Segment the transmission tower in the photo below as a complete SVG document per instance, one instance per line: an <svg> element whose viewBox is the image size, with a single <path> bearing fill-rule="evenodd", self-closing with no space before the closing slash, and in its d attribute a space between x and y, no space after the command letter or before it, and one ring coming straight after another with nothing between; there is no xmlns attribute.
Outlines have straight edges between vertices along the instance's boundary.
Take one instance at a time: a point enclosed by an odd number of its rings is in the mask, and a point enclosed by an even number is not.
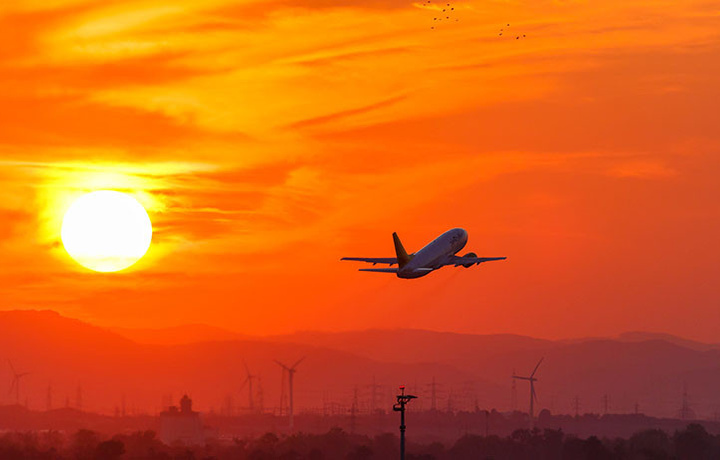
<svg viewBox="0 0 720 460"><path fill-rule="evenodd" d="M431 385L431 409L433 412L437 410L437 399L436 384L435 377L433 377Z"/></svg>
<svg viewBox="0 0 720 460"><path fill-rule="evenodd" d="M81 411L83 407L83 393L82 386L78 384L76 395L76 406L77 410Z"/></svg>
<svg viewBox="0 0 720 460"><path fill-rule="evenodd" d="M46 410L48 411L52 410L52 387L50 383L48 386L46 400Z"/></svg>
<svg viewBox="0 0 720 460"><path fill-rule="evenodd" d="M356 385L353 394L353 401L350 410L351 417L350 418L350 430L351 434L354 434L356 430L356 426L358 409L358 390Z"/></svg>
<svg viewBox="0 0 720 460"><path fill-rule="evenodd" d="M609 410L609 396L606 394L604 394L602 400L603 408L603 412L606 416L608 414Z"/></svg>
<svg viewBox="0 0 720 460"><path fill-rule="evenodd" d="M575 413L575 417L578 418L579 418L580 408L580 403L579 396L576 395L576 396L573 401L573 405Z"/></svg>
<svg viewBox="0 0 720 460"><path fill-rule="evenodd" d="M694 415L692 410L689 405L687 387L686 381L683 385L683 390L682 405L680 411L680 417L682 420L686 420L694 417Z"/></svg>
<svg viewBox="0 0 720 460"><path fill-rule="evenodd" d="M514 413L517 409L517 396L516 379L512 378L511 395L511 408ZM513 371L512 375L515 375L515 369L513 369Z"/></svg>

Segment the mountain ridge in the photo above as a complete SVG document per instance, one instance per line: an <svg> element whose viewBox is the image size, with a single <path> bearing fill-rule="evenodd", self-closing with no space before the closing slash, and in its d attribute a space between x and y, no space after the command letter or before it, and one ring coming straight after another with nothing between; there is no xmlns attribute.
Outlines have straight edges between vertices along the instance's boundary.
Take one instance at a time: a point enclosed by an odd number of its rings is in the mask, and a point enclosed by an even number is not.
<svg viewBox="0 0 720 460"><path fill-rule="evenodd" d="M57 399L74 401L81 391L84 405L103 413L112 413L123 398L150 411L158 411L169 395L190 394L200 409L222 408L231 399L238 406L246 405L249 397L243 383L246 378L245 363L259 379L253 389L263 388L266 408L277 408L280 402L282 370L274 361L293 362L305 356L295 379L297 410L321 410L326 403L348 404L356 387L366 408L372 384L377 386L378 405L387 406L400 383L422 396L416 407L429 406L430 383L436 381L436 394L442 408L451 398L455 408L471 410L476 406L510 410L511 374L529 374L542 356L545 360L537 372L540 406L555 412L571 413L573 396L581 396L586 411L600 411L602 395L611 394L615 410L630 412L637 402L647 414L674 416L682 401L683 386L687 384L698 413L711 414L720 402L715 390L720 383L720 349L698 349L697 344L663 336L649 335L620 338L592 338L576 342L544 340L510 334L478 335L416 330L374 330L331 333L307 332L270 337L217 338L198 342L164 344L135 342L117 333L48 311L0 312L0 360L11 360L17 372L32 372L22 380L20 403L28 399L36 408L51 390ZM517 381L520 409L527 405L527 387ZM12 375L9 365L0 365L0 381L10 382ZM15 403L14 397L0 391L0 403ZM214 334L216 329L198 328Z"/></svg>

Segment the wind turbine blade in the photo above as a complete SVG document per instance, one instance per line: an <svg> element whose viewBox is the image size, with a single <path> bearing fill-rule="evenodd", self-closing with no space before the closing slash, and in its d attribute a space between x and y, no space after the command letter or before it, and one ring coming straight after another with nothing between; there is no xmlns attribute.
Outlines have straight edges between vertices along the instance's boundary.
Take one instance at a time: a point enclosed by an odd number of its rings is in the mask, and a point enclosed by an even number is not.
<svg viewBox="0 0 720 460"><path fill-rule="evenodd" d="M532 388L532 395L533 399L537 402L539 401L536 393L535 390L534 385Z"/></svg>
<svg viewBox="0 0 720 460"><path fill-rule="evenodd" d="M243 360L243 364L246 370L246 372L248 376L248 378L251 374L248 366L245 360Z"/></svg>
<svg viewBox="0 0 720 460"><path fill-rule="evenodd" d="M16 378L13 378L10 389L9 390L8 395L12 394L13 389L14 390L17 380Z"/></svg>
<svg viewBox="0 0 720 460"><path fill-rule="evenodd" d="M281 366L284 370L289 370L289 368L285 365L277 360L274 360L274 362Z"/></svg>
<svg viewBox="0 0 720 460"><path fill-rule="evenodd" d="M17 374L17 372L15 370L14 365L13 367L12 363L8 358L8 362L10 366L13 373L13 374Z"/></svg>
<svg viewBox="0 0 720 460"><path fill-rule="evenodd" d="M249 380L249 378L246 378L244 382L243 382L241 387L240 390L242 390L246 387Z"/></svg>
<svg viewBox="0 0 720 460"><path fill-rule="evenodd" d="M292 369L294 369L304 360L305 360L306 357L303 357L297 361L292 367Z"/></svg>
<svg viewBox="0 0 720 460"><path fill-rule="evenodd" d="M542 357L537 364L530 377L534 377L535 374L540 365L544 359L544 357Z"/></svg>

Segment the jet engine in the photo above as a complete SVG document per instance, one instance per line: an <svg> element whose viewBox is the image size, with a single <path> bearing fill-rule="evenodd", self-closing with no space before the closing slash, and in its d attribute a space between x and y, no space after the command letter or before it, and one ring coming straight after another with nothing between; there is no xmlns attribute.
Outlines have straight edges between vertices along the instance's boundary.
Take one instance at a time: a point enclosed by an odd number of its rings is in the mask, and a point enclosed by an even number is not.
<svg viewBox="0 0 720 460"><path fill-rule="evenodd" d="M478 256L475 253L471 252L461 256L464 258L474 258ZM462 263L463 267L468 268L474 265L474 263L469 263L467 264L463 264Z"/></svg>

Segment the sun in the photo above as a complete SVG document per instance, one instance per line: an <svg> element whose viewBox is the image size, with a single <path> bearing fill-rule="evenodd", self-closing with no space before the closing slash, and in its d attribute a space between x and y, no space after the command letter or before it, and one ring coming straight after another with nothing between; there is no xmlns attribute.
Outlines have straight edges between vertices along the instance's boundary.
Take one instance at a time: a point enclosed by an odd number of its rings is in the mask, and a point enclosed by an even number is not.
<svg viewBox="0 0 720 460"><path fill-rule="evenodd" d="M64 216L61 233L61 239L66 250L73 259L86 268L100 272L113 272L125 269L139 260L148 250L152 237L152 225L148 215L143 206L133 197L124 193L108 190L101 190L88 193L74 201Z"/></svg>

